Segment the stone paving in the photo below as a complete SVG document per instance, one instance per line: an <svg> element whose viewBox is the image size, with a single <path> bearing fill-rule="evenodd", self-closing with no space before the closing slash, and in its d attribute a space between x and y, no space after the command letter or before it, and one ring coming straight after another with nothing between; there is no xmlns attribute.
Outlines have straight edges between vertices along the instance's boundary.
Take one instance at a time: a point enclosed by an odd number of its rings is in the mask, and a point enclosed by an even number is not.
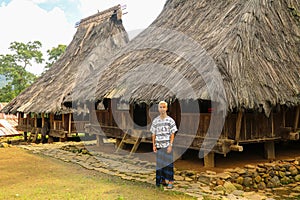
<svg viewBox="0 0 300 200"><path fill-rule="evenodd" d="M174 191L182 192L201 200L217 199L224 200L248 200L246 199L255 200L290 199L294 199L300 196L300 182L295 181L291 181L285 185L278 183L278 187L269 187L260 188L246 187L242 184L247 183L247 176L242 176L249 172L248 170L252 171L257 167L253 166L245 166L247 167L242 169L238 168L225 170L225 173L218 173L211 171L207 171L204 173L197 173L193 171L180 171L175 169L175 176ZM119 177L125 180L136 181L147 183L154 185L155 181L155 163L141 160L135 157L131 157L88 150L84 147L90 145L95 145L94 141L86 143L71 142L47 144L18 145L19 147L30 151L34 153L41 154L68 162L80 165L86 169L93 170L106 174ZM252 180L262 181L254 178L249 181L249 185ZM235 181L231 178L236 174ZM290 162L296 162L295 159L291 159ZM287 175L291 175L287 169ZM238 185L238 180L242 182ZM266 169L261 166L260 169ZM273 165L268 163L265 165ZM255 174L260 178L259 174ZM244 177L242 181L240 177ZM269 179L271 183L273 180Z"/></svg>

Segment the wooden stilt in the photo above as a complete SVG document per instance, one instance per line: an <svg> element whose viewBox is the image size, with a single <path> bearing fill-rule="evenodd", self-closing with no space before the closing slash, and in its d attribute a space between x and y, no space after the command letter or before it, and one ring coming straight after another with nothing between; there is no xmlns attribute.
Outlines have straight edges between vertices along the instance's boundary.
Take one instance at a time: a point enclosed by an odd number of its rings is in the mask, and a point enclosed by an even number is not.
<svg viewBox="0 0 300 200"><path fill-rule="evenodd" d="M275 158L275 145L274 141L270 141L272 142L265 142L264 145L265 158L269 160L274 160Z"/></svg>
<svg viewBox="0 0 300 200"><path fill-rule="evenodd" d="M53 143L54 141L54 140L53 136L49 136L48 141L48 143Z"/></svg>
<svg viewBox="0 0 300 200"><path fill-rule="evenodd" d="M204 156L204 167L208 167L211 168L215 167L214 152L209 152L208 154Z"/></svg>
<svg viewBox="0 0 300 200"><path fill-rule="evenodd" d="M97 142L96 145L98 147L103 146L104 142L103 141L103 136L99 135L96 135Z"/></svg>
<svg viewBox="0 0 300 200"><path fill-rule="evenodd" d="M24 132L24 141L27 141L28 137L27 139L28 135L27 137L27 132Z"/></svg>

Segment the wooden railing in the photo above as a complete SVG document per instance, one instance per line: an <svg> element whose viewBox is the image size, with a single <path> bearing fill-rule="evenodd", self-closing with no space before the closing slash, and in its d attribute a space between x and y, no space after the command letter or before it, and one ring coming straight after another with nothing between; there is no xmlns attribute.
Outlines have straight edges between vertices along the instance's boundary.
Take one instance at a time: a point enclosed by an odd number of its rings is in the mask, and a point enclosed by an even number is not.
<svg viewBox="0 0 300 200"><path fill-rule="evenodd" d="M84 133L85 131L85 125L89 123L89 121L72 121L71 126L71 132L74 133Z"/></svg>

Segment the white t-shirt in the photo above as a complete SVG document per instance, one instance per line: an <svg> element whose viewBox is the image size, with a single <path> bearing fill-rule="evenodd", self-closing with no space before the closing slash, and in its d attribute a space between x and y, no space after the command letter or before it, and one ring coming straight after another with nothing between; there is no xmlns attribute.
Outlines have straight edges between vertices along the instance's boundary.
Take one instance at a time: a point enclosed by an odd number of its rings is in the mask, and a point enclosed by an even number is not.
<svg viewBox="0 0 300 200"><path fill-rule="evenodd" d="M167 148L170 144L170 138L171 134L176 132L179 129L177 129L175 121L170 117L168 115L166 118L162 119L158 115L153 121L150 130L154 136L155 133L156 137L155 141L156 143L156 147L159 148Z"/></svg>

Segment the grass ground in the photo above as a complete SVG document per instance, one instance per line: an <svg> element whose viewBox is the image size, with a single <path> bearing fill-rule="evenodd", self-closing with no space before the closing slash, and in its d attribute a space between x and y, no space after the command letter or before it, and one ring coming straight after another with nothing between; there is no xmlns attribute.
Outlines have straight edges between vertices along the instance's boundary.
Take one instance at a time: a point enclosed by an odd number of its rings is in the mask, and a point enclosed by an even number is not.
<svg viewBox="0 0 300 200"><path fill-rule="evenodd" d="M44 156L34 154L16 147L9 148L0 148L0 199L26 199L30 200L39 199L86 199L90 200L97 199L110 200L143 199L147 200L162 199L166 200L169 199L194 199L188 196L170 191L162 191L151 185L127 181L122 180L116 177L109 176L90 170L85 169L79 166L69 163L67 163Z"/></svg>

